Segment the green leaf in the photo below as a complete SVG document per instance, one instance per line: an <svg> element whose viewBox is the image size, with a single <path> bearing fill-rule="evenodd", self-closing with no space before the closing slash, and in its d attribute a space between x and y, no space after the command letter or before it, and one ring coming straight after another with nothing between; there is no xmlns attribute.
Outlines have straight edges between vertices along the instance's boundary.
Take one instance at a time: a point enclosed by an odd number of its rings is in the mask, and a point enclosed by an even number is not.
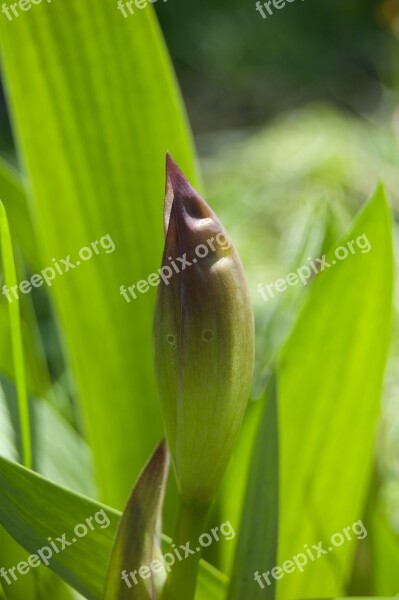
<svg viewBox="0 0 399 600"><path fill-rule="evenodd" d="M256 363L251 397L256 400L262 396L273 365L277 355L292 330L310 287L300 286L288 287L283 294L271 297L264 285L259 289L262 299L262 305L256 310L256 326L257 334ZM335 224L334 213L323 205L312 212L307 221L302 234L301 243L291 263L287 265L287 273L292 272L307 262L309 256L320 256L323 252L330 230Z"/></svg>
<svg viewBox="0 0 399 600"><path fill-rule="evenodd" d="M89 261L55 279L50 289L59 315L84 411L102 499L119 507L125 506L133 482L163 431L153 375L151 331L155 289L128 302L120 295L120 285L131 286L158 269L162 250L162 209L164 190L165 153L168 148L194 183L192 148L180 97L152 7L139 11L130 19L124 19L114 5L96 0L63 0L34 7L25 18L16 19L11 25L5 18L0 22L5 80L20 155L27 170L41 247L42 267L51 267L53 258L59 261L70 255L75 265L81 249L109 234L116 250L107 254L103 249Z"/></svg>
<svg viewBox="0 0 399 600"><path fill-rule="evenodd" d="M20 427L22 442L22 451L24 464L29 467L32 459L31 448L31 440L28 399L25 369L25 365L22 335L22 331L19 299L9 302L9 314L12 344L12 352L18 399ZM17 284L17 280L14 259L13 249L7 216L4 205L0 200L0 231L2 255L5 283L8 290Z"/></svg>
<svg viewBox="0 0 399 600"><path fill-rule="evenodd" d="M79 538L76 543L58 553L54 552L49 565L50 569L61 576L64 580L90 600L102 600L106 574L112 547L121 517L121 513L92 500L52 483L33 472L17 464L0 457L0 522L11 535L29 552L34 554L44 546L49 545L49 536L54 541L66 532L68 541L72 541L76 525L84 523L86 519L100 513L102 523L107 524L101 517L105 514L109 519L109 526L104 528L98 525L94 531L88 531L87 536ZM200 571L198 588L196 600L223 600L227 582L227 578L202 561Z"/></svg>
<svg viewBox="0 0 399 600"><path fill-rule="evenodd" d="M0 385L0 455L10 460L16 461L18 460L17 441L9 410L5 397L3 388Z"/></svg>
<svg viewBox="0 0 399 600"><path fill-rule="evenodd" d="M399 592L398 583L399 561L399 537L391 529L381 509L379 509L373 516L371 532L371 542L373 583L374 587L373 592L377 594L381 594L393 596Z"/></svg>
<svg viewBox="0 0 399 600"><path fill-rule="evenodd" d="M77 439L78 435L61 418L47 402L40 400L36 400L33 404L33 434L35 430L35 422L39 428L39 447L35 443L35 435L33 435L33 454L40 470L54 479L72 482L76 489L89 487L90 479L90 471L87 467L87 449L82 441ZM72 591L59 577L42 566L39 570L33 570L25 576L20 578L9 587L3 578L8 600L36 600L40 595L54 597L58 600L70 600ZM16 439L7 402L0 387L0 456L17 461L18 455ZM12 567L27 559L26 551L0 526L0 565L6 567ZM66 458L68 453L69 461L73 460L73 469ZM59 458L58 469L54 463Z"/></svg>
<svg viewBox="0 0 399 600"><path fill-rule="evenodd" d="M36 600L41 595L55 597L59 600L72 600L71 591L59 577L42 566L38 570L32 571L15 581L10 576L11 585L9 586L4 578L0 578L0 587L3 583L6 593L7 600ZM7 403L0 387L0 455L15 460L18 455L15 436ZM0 566L10 568L27 559L26 552L0 525Z"/></svg>
<svg viewBox="0 0 399 600"><path fill-rule="evenodd" d="M262 415L263 404L261 400L256 402L250 402L247 411L242 428L233 455L222 484L220 499L220 512L217 513L215 524L219 523L222 520L229 520L238 532L243 509L254 446L254 441L258 433ZM225 573L229 573L232 571L238 535L221 547L220 568ZM263 391L265 391L265 385L263 385Z"/></svg>
<svg viewBox="0 0 399 600"><path fill-rule="evenodd" d="M60 577L42 565L23 576L16 572L17 582L9 574L8 576L11 583L9 586L5 579L1 578L0 585L3 585L7 600L38 600L44 598L55 598L58 600L77 600L78 593L71 589ZM17 566L19 563L27 561L28 555L26 551L0 526L0 560L1 566L7 569Z"/></svg>
<svg viewBox="0 0 399 600"><path fill-rule="evenodd" d="M7 212L10 229L13 233L13 244L16 251L16 257L22 258L26 265L34 269L40 269L39 246L22 182L17 171L0 157L0 194ZM43 360L39 344L34 314L28 297L23 297L21 304L21 312L23 343L25 355L27 384L29 392L37 394L44 394L49 385L49 378ZM14 369L12 357L10 325L7 307L8 302L0 303L0 371L13 379L14 375ZM20 277L24 271L21 267L23 261L17 260L17 273Z"/></svg>
<svg viewBox="0 0 399 600"><path fill-rule="evenodd" d="M26 376L28 389L30 393L39 395L45 393L47 380L43 377L41 377L41 373L39 369L40 364L38 358L31 336L31 331L21 314L21 328L26 369ZM13 354L12 353L12 342L11 325L9 315L8 301L0 302L0 372L13 381L15 380Z"/></svg>
<svg viewBox="0 0 399 600"><path fill-rule="evenodd" d="M51 550L48 538L55 540L66 532L66 539L70 542L75 537L74 530L77 524L84 524L86 518L91 517L103 511L110 521L109 526L101 528L98 524L94 531L89 531L86 537L81 538L71 546L56 554L55 549L50 564L51 569L84 595L90 598L101 598L106 568L112 543L120 517L119 513L56 485L38 475L0 457L0 521L5 528L25 549L34 554L46 545Z"/></svg>
<svg viewBox="0 0 399 600"><path fill-rule="evenodd" d="M227 577L221 573L211 565L202 560L201 559L197 583L197 587L196 591L195 600L225 600L229 581Z"/></svg>
<svg viewBox="0 0 399 600"><path fill-rule="evenodd" d="M261 421L258 428L251 459L250 471L236 551L235 559L228 596L228 600L241 600L245 598L275 600L275 581L269 588L263 583L254 583L254 573L258 571L261 561L263 566L270 570L276 565L277 557L278 522L278 442L277 385L275 373L273 374L266 391L264 401L260 402L261 411Z"/></svg>
<svg viewBox="0 0 399 600"><path fill-rule="evenodd" d="M270 302L258 308L256 318L257 341L255 370L251 398L258 400L262 397L271 374L271 369L283 341L287 339L295 324L310 288L296 286L288 289ZM221 495L223 514L233 522L238 523L242 510L248 476L249 465L253 448L253 443L259 423L262 406L257 402L250 402L243 427L227 473L223 483L223 491ZM331 247L330 238L337 225L337 217L328 204L312 212L305 225L300 246L293 259L287 267L287 272L294 271L305 263L309 256L319 256ZM224 572L229 573L232 568L236 539L221 547L221 562Z"/></svg>
<svg viewBox="0 0 399 600"><path fill-rule="evenodd" d="M21 251L24 260L31 268L39 269L40 261L38 254L39 245L36 235L31 213L22 181L18 172L9 164L0 157L0 197L3 201L6 209L10 225L14 238L14 243Z"/></svg>
<svg viewBox="0 0 399 600"><path fill-rule="evenodd" d="M81 488L87 489L91 481L87 458L88 450L82 440L78 439L78 434L67 425L48 403L42 400L35 400L33 404L32 421L34 434L36 422L40 433L37 447L34 435L32 441L34 459L40 470L57 480L72 482L77 490ZM44 565L34 570L15 581L10 578L12 585L8 585L4 579L0 580L5 587L7 600L36 600L43 597L53 597L59 600L77 600L77 593L72 591L59 577L50 571ZM11 460L18 460L17 442L8 405L2 388L0 386L0 455ZM27 560L27 553L0 525L0 565L7 568L13 567L19 563ZM65 458L68 452L69 460L73 459L73 469ZM58 469L54 463L59 458Z"/></svg>
<svg viewBox="0 0 399 600"><path fill-rule="evenodd" d="M33 442L33 451L35 464L39 473L54 482L72 489L76 492L92 497L98 495L94 479L92 454L85 441L65 419L53 408L49 402L41 399L36 399L32 402Z"/></svg>
<svg viewBox="0 0 399 600"><path fill-rule="evenodd" d="M128 573L137 573L141 567L149 567L153 560L159 559L161 555L160 538L160 533L159 529L165 489L169 466L169 457L166 444L164 439L154 453L135 486L121 520L112 552L105 587L104 600L147 600L155 597L154 590L161 586L165 577L165 571L161 568L159 579L151 570L151 578L143 579L139 576L136 585L130 577ZM127 581L121 578L121 572L126 573Z"/></svg>
<svg viewBox="0 0 399 600"><path fill-rule="evenodd" d="M3 389L0 387L0 456L13 460L18 460L17 442L8 406ZM1 526L0 529L0 565L5 566L7 565L12 566L25 559L25 552L11 537ZM9 588L4 579L0 579L0 589L3 584L7 591L7 600L18 600L22 597L28 600L35 599L35 592L36 582L33 573L22 578Z"/></svg>
<svg viewBox="0 0 399 600"><path fill-rule="evenodd" d="M357 218L352 228L339 242L341 246L365 234L372 246L369 252L357 251L317 276L300 318L282 354L280 377L280 393L281 527L278 566L304 550L304 544L312 545L322 541L327 548L332 535L362 519L373 466L374 436L380 409L380 398L391 329L393 271L392 236L389 210L384 192L381 186L371 201ZM302 573L297 569L293 574L286 574L278 583L278 598L342 595L345 583L348 578L357 540L352 539L319 560L309 561ZM326 260L331 264L335 257L331 252Z"/></svg>

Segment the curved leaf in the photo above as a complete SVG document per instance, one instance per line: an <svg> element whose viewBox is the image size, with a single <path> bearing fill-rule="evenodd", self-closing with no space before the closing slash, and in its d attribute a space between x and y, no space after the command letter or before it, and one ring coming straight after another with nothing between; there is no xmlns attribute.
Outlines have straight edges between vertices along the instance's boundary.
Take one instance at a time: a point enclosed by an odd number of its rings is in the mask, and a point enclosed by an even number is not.
<svg viewBox="0 0 399 600"><path fill-rule="evenodd" d="M59 553L54 552L53 556L49 562L49 568L60 576L74 588L90 600L102 600L106 574L113 544L121 517L121 513L51 482L17 464L0 457L0 524L29 552L34 554L49 543L48 538L54 540L66 533L68 541L72 541L74 528L97 513L108 516L109 523L107 527L98 527ZM226 588L227 579L215 569L202 561L200 569L196 600L223 600ZM15 565L3 565L7 568Z"/></svg>
<svg viewBox="0 0 399 600"><path fill-rule="evenodd" d="M153 570L149 579L138 578L136 584L129 580L129 572L137 573L141 567L147 567L161 555L159 528L165 488L169 467L169 455L164 439L158 447L137 482L122 517L112 551L105 589L104 600L144 600L155 599L155 590L157 586ZM126 581L120 576L123 571L126 575Z"/></svg>
<svg viewBox="0 0 399 600"><path fill-rule="evenodd" d="M362 518L373 467L374 436L380 410L381 391L391 332L393 273L392 233L389 209L384 190L380 187L371 201L360 214L350 230L337 245L344 245L366 234L371 247L368 251L364 239L360 242L365 252L355 245L358 251L323 271L316 278L303 311L283 352L279 376L280 390L281 523L278 566L303 551L305 545L317 544L321 539L328 548L331 536ZM322 594L332 597L344 593L357 542L354 538L321 559L309 562L301 574L299 569L282 577L278 584L278 597L309 598ZM325 259L331 264L336 259L332 251Z"/></svg>

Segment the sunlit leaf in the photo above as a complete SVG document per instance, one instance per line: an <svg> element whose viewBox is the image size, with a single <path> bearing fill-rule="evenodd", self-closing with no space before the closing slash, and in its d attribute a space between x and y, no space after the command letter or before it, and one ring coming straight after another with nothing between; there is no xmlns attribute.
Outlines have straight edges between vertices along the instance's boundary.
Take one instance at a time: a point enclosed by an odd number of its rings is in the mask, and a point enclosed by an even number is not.
<svg viewBox="0 0 399 600"><path fill-rule="evenodd" d="M33 428L33 448L36 466L39 473L54 482L67 487L74 491L91 497L98 495L94 479L92 456L87 444L75 430L47 401L40 399L35 399L32 404Z"/></svg>
<svg viewBox="0 0 399 600"><path fill-rule="evenodd" d="M124 506L132 485L147 457L163 432L153 374L151 332L155 289L128 302L120 294L120 285L132 286L158 269L162 243L162 214L165 152L169 149L190 178L195 181L191 143L181 102L152 7L137 12L132 19L124 19L114 5L96 0L60 0L44 4L29 12L29 18L17 18L11 25L3 18L0 23L5 81L17 140L30 183L28 189L37 223L41 248L42 268L54 267L53 259L59 262L69 256L74 265L80 260L81 264L53 280L50 290L54 298L82 401L102 499L119 507ZM115 252L98 245L100 252L87 261L79 259L79 251L108 236L115 245Z"/></svg>
<svg viewBox="0 0 399 600"><path fill-rule="evenodd" d="M278 566L321 540L328 549L331 537L362 518L373 465L374 436L380 408L380 398L391 327L393 258L391 225L389 211L383 189L379 188L373 199L361 213L351 229L336 246L343 245L366 234L371 250L362 241L364 252L357 246L357 251L317 276L304 309L283 353L280 374L281 510L281 528ZM350 569L357 541L353 535L353 539L316 560L309 559L305 569L284 575L278 582L278 597L310 598L319 595L332 596L342 594ZM331 254L326 257L330 265L335 258Z"/></svg>
<svg viewBox="0 0 399 600"><path fill-rule="evenodd" d="M377 510L373 516L372 527L370 534L371 538L371 551L373 570L372 568L373 592L375 593L394 596L399 593L398 583L399 561L399 536L393 532L381 510Z"/></svg>
<svg viewBox="0 0 399 600"><path fill-rule="evenodd" d="M39 246L32 217L24 187L19 174L10 164L0 158L0 195L6 208L11 230L13 233L15 245L19 248L26 263L32 268L38 268L40 264L39 253Z"/></svg>
<svg viewBox="0 0 399 600"><path fill-rule="evenodd" d="M240 600L244 598L274 600L275 596L276 582L268 587L263 583L259 574L261 584L254 582L254 575L261 563L269 570L275 566L277 558L278 524L278 489L279 485L278 456L278 394L276 377L274 373L265 394L266 407L261 402L261 417L251 458L250 470L239 535L229 591L228 600Z"/></svg>
<svg viewBox="0 0 399 600"><path fill-rule="evenodd" d="M16 384L18 400L19 418L20 429L22 441L22 452L24 464L29 467L32 459L31 450L31 439L26 374L24 354L19 299L9 302L9 310L10 328L12 344L12 352ZM12 242L7 216L3 203L0 200L0 237L5 284L9 291L17 282Z"/></svg>

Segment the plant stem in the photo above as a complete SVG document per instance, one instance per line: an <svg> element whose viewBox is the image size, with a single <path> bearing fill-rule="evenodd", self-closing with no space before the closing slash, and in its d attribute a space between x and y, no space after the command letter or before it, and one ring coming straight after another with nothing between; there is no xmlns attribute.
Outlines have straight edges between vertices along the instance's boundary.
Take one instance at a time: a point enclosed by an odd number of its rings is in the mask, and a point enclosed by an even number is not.
<svg viewBox="0 0 399 600"><path fill-rule="evenodd" d="M180 553L182 560L177 559L171 570L166 582L162 598L164 600L194 600L199 563L201 555L199 540L203 530L208 511L208 508L202 509L196 509L186 506L180 501L179 509L173 542L176 545L175 554ZM186 557L185 551L180 545L185 546L196 552ZM187 542L191 543L187 547Z"/></svg>

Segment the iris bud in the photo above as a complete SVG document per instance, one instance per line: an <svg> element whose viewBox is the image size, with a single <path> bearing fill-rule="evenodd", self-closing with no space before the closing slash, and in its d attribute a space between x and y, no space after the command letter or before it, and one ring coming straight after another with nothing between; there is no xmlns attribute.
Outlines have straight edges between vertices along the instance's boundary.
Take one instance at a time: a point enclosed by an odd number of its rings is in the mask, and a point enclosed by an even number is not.
<svg viewBox="0 0 399 600"><path fill-rule="evenodd" d="M167 176L164 215L165 243L154 323L155 366L165 428L181 498L185 504L198 507L207 507L213 500L228 462L244 416L252 378L254 354L254 323L251 301L242 265L226 231L216 215L191 185L168 154L167 161Z"/></svg>

